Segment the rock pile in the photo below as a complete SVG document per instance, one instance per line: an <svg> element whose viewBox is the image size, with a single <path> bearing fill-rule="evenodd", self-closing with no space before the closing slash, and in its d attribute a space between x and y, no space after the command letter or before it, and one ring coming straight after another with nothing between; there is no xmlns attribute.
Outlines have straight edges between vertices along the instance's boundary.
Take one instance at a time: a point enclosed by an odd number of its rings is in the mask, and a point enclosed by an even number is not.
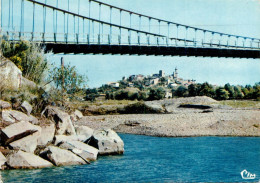
<svg viewBox="0 0 260 183"><path fill-rule="evenodd" d="M79 110L70 115L56 107L52 106L48 106L43 110L41 118L39 119L31 115L32 107L28 102L24 101L20 107L21 111L17 111L12 109L11 105L7 102L0 100L1 117L0 136L0 169L28 169L49 167L53 166L76 165L88 164L92 161L95 161L99 155L123 154L124 150L124 144L120 137L111 129L94 130L86 126L78 126L74 125L77 121L83 117Z"/></svg>

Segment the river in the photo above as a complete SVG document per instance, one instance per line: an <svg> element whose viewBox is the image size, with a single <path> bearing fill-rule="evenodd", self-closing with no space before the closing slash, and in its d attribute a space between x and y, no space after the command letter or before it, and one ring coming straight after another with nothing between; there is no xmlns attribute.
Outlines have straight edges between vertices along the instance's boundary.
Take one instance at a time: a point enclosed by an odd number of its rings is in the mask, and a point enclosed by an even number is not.
<svg viewBox="0 0 260 183"><path fill-rule="evenodd" d="M260 137L201 137L179 138L172 138L144 136L124 134L119 134L125 143L125 154L121 156L111 156L101 157L95 162L89 165L60 167L31 170L9 170L1 172L3 181L6 182L61 182L188 182L230 182L253 181L255 182L260 180ZM251 173L256 174L256 178L252 180L242 180L240 172L245 169Z"/></svg>

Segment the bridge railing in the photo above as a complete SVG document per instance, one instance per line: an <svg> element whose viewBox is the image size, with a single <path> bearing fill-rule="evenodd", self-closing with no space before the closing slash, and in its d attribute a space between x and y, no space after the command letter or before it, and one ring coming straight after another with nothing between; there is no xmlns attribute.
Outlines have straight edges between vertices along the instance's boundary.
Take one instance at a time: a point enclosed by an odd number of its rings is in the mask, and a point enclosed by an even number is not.
<svg viewBox="0 0 260 183"><path fill-rule="evenodd" d="M101 44L108 45L128 45L151 46L164 46L187 47L194 47L217 48L221 48L244 49L259 49L260 47L259 42L250 43L250 45L244 43L243 46L236 45L236 42L234 45L227 43L222 43L218 40L211 40L208 42L204 42L204 40L198 41L200 40L178 40L175 38L159 37L146 35L146 37L138 37L130 39L129 35L122 34L121 37L119 35L99 34L91 34L93 35L85 34L85 35L74 33L65 34L63 33L53 33L31 32L4 31L2 31L2 35L4 35L7 39L15 41L23 40L27 40L42 43L52 43L83 44L98 44L103 45Z"/></svg>
<svg viewBox="0 0 260 183"><path fill-rule="evenodd" d="M106 44L152 46L203 47L211 48L254 49L259 49L259 39L233 35L216 32L180 24L148 16L140 14L104 3L94 0L86 0L84 6L80 4L80 0L74 0L73 3L78 2L78 10L71 9L72 3L70 0L17 0L1 0L1 35L7 35L8 39L17 40L22 39L40 42L47 42L75 44ZM87 7L83 11L80 7ZM103 13L106 7L107 14ZM137 26L133 24L134 19L136 22ZM112 20L113 16L117 20ZM105 14L102 18L101 13Z"/></svg>

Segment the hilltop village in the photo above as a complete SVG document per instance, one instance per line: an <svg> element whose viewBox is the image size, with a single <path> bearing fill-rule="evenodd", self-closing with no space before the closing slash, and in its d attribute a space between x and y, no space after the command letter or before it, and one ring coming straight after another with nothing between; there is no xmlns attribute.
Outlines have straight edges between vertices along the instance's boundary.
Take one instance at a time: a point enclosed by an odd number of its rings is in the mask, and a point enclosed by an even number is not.
<svg viewBox="0 0 260 183"><path fill-rule="evenodd" d="M120 100L125 99L136 100L134 99L141 100L156 100L166 98L173 98L173 93L177 88L182 87L187 89L189 85L194 84L196 81L192 79L185 80L178 75L178 70L176 67L171 75L166 75L163 70L159 70L159 72L151 75L145 76L141 74L135 75L131 75L128 77L123 77L120 81L114 82L110 82L106 84L99 88L93 89L88 89L87 94L86 100L92 100L97 98L102 99L115 99ZM98 98L97 96L98 93Z"/></svg>
<svg viewBox="0 0 260 183"><path fill-rule="evenodd" d="M130 87L140 87L140 85L143 87L148 87L161 86L167 88L172 88L177 87L181 85L188 87L191 84L195 84L196 81L194 80L185 80L182 78L178 77L178 70L176 67L175 70L172 75L170 75L166 76L164 71L162 70L159 71L159 73L156 73L151 75L145 76L141 74L137 75L132 75L127 78L128 77L123 77L121 81L117 82L111 82L106 85L117 88L119 88L121 83L127 83L127 86Z"/></svg>

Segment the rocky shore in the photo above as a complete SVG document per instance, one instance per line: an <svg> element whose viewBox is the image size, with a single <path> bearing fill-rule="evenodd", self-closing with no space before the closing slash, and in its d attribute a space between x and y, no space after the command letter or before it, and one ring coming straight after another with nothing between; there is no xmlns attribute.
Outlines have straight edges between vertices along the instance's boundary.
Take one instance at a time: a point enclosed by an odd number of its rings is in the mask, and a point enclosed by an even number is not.
<svg viewBox="0 0 260 183"><path fill-rule="evenodd" d="M106 155L123 154L124 152L124 144L120 137L113 130L101 128L97 130L94 130L84 125L77 125L77 120L82 120L83 116L81 112L77 110L70 114L63 111L60 108L52 106L47 106L42 112L40 117L35 117L31 115L32 107L26 100L15 110L12 108L11 104L5 101L0 100L0 108L1 112L0 119L0 169L25 169L42 168L54 166L75 165L89 164L93 161L97 160L98 156Z"/></svg>
<svg viewBox="0 0 260 183"><path fill-rule="evenodd" d="M220 105L218 102L208 97L193 97L189 98L169 99L158 101L147 102L144 104L155 110L160 111L156 114L134 114L112 115L86 116L77 122L80 125L86 125L94 129L98 129L102 127L111 128L118 132L123 133L146 135L165 137L180 137L203 136L260 136L260 106L257 108L233 108L229 106Z"/></svg>

